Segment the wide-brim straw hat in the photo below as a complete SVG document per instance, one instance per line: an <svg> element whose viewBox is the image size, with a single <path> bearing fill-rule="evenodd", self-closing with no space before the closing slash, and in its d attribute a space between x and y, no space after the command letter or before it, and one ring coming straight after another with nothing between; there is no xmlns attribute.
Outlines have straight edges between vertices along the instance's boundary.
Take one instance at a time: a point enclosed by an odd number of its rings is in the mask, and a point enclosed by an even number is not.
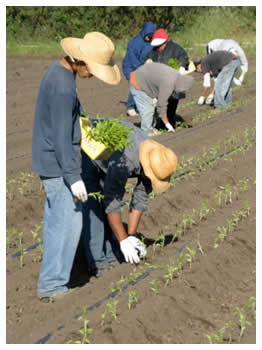
<svg viewBox="0 0 262 350"><path fill-rule="evenodd" d="M89 72L101 80L108 84L115 85L119 84L121 79L121 75L119 69L117 65L112 65L111 60L114 53L115 48L113 42L107 36L102 33L98 32L88 32L83 39L71 37L65 38L61 40L61 45L65 53L71 58L83 61L88 65Z"/></svg>
<svg viewBox="0 0 262 350"><path fill-rule="evenodd" d="M141 143L140 147L139 156L140 162L142 165L144 173L151 181L154 192L159 193L163 193L169 188L170 184L170 176L174 174L176 170L177 166L177 156L172 150L153 140L146 140Z"/></svg>

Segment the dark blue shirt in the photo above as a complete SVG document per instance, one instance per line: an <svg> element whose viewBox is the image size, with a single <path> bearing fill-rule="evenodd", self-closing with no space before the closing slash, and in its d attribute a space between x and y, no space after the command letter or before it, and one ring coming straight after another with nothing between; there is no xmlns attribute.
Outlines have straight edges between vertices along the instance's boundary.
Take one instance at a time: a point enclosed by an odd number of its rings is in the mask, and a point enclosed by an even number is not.
<svg viewBox="0 0 262 350"><path fill-rule="evenodd" d="M156 31L154 24L150 21L145 23L139 34L129 41L128 44L126 54L123 60L122 69L125 76L128 81L129 79L130 73L136 70L140 66L144 63L144 58L152 49L151 43L144 40L145 35L152 34Z"/></svg>
<svg viewBox="0 0 262 350"><path fill-rule="evenodd" d="M70 185L81 179L80 126L79 121L79 115L81 111L81 106L77 94L76 88L75 75L63 66L56 60L49 68L42 80L39 91L36 106L32 142L32 171L42 176L51 177L63 177L69 186Z"/></svg>

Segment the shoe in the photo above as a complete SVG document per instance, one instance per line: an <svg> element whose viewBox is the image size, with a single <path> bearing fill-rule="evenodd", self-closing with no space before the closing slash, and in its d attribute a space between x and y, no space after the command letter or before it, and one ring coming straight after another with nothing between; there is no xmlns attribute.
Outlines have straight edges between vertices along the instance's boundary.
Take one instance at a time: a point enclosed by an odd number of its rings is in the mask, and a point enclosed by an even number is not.
<svg viewBox="0 0 262 350"><path fill-rule="evenodd" d="M73 289L69 289L66 291L60 292L59 294L59 291L56 295L56 293L51 294L53 295L47 296L40 297L40 301L44 303L54 303L55 300L63 298L64 296L69 294L72 293Z"/></svg>
<svg viewBox="0 0 262 350"><path fill-rule="evenodd" d="M153 136L157 136L163 133L159 130L154 128L153 131L148 134L148 136L153 137Z"/></svg>
<svg viewBox="0 0 262 350"><path fill-rule="evenodd" d="M135 109L128 109L127 111L127 115L131 117L133 117L138 116L137 111L136 113Z"/></svg>

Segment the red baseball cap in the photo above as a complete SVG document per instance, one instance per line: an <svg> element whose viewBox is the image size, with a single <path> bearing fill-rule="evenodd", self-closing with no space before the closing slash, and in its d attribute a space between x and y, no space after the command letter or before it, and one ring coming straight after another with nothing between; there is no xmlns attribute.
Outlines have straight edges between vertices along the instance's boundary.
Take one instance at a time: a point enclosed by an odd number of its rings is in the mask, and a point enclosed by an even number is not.
<svg viewBox="0 0 262 350"><path fill-rule="evenodd" d="M168 35L164 29L163 28L159 28L159 29L155 31L152 37L151 45L154 46L159 46L168 41Z"/></svg>

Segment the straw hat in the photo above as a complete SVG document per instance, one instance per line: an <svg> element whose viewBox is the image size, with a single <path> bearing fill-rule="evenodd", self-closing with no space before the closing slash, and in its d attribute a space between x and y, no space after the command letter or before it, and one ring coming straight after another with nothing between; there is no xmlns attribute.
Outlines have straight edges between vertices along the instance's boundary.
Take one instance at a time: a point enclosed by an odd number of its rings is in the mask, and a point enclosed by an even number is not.
<svg viewBox="0 0 262 350"><path fill-rule="evenodd" d="M147 140L142 142L140 146L139 157L141 163L145 174L151 181L153 189L156 193L160 193L164 192L168 189L170 185L170 181L169 177L176 172L177 164L177 156L172 150L153 140Z"/></svg>
<svg viewBox="0 0 262 350"><path fill-rule="evenodd" d="M95 76L99 79L109 84L115 85L119 84L121 77L119 69L116 65L109 65L115 49L113 42L107 36L102 33L98 32L88 32L83 39L70 37L61 40L61 45L64 51L69 57L77 59L85 62L88 66L89 72Z"/></svg>

